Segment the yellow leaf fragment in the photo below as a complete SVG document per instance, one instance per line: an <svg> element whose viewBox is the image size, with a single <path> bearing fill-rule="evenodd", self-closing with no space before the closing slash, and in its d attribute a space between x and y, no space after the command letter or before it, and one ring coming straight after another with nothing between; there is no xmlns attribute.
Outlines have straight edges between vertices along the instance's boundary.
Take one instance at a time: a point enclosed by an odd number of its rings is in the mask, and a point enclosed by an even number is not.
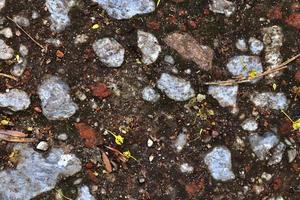
<svg viewBox="0 0 300 200"><path fill-rule="evenodd" d="M5 120L1 120L1 125L5 126L9 125L10 122L9 121L4 119Z"/></svg>
<svg viewBox="0 0 300 200"><path fill-rule="evenodd" d="M157 8L159 5L161 0L157 0Z"/></svg>
<svg viewBox="0 0 300 200"><path fill-rule="evenodd" d="M273 90L275 91L277 87L277 85L278 84L274 83L272 85Z"/></svg>
<svg viewBox="0 0 300 200"><path fill-rule="evenodd" d="M115 143L119 145L122 145L124 142L124 137L120 135L118 135L109 130L106 129L106 133L107 132L112 135L115 139Z"/></svg>
<svg viewBox="0 0 300 200"><path fill-rule="evenodd" d="M98 24L94 24L91 28L95 30L96 29L100 28L100 25Z"/></svg>
<svg viewBox="0 0 300 200"><path fill-rule="evenodd" d="M300 129L300 119L299 119L295 121L294 120L292 127L293 125L293 129L296 130Z"/></svg>
<svg viewBox="0 0 300 200"><path fill-rule="evenodd" d="M255 70L251 70L248 74L249 79L252 79L256 77L257 75L257 71Z"/></svg>
<svg viewBox="0 0 300 200"><path fill-rule="evenodd" d="M137 161L137 159L130 154L132 153L128 150L123 152L123 156L127 158L128 159L132 158L133 159Z"/></svg>

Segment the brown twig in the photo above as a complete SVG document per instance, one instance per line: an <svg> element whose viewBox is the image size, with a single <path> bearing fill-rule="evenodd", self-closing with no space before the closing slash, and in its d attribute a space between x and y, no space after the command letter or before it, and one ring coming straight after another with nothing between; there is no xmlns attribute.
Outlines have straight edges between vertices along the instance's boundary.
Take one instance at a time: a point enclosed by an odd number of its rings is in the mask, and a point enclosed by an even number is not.
<svg viewBox="0 0 300 200"><path fill-rule="evenodd" d="M46 51L47 50L46 47L45 47L37 41L28 33L17 23L11 18L8 16L6 17L11 21L23 32L37 45L41 48L45 50Z"/></svg>
<svg viewBox="0 0 300 200"><path fill-rule="evenodd" d="M19 80L15 77L7 74L1 73L0 72L0 76L1 76L12 79L16 81Z"/></svg>
<svg viewBox="0 0 300 200"><path fill-rule="evenodd" d="M258 73L254 78L242 77L238 77L234 79L230 79L223 81L210 82L206 82L203 84L208 85L218 85L225 86L234 85L242 83L247 83L253 81L253 79L259 78L273 73L284 69L288 67L287 65L298 58L299 56L300 58L300 54L296 54L298 55L294 56L286 61L266 71L262 73Z"/></svg>
<svg viewBox="0 0 300 200"><path fill-rule="evenodd" d="M27 134L17 131L7 130L6 130L0 130L0 140L4 140L10 142L16 142L27 143L34 142L37 141L33 138L26 138Z"/></svg>

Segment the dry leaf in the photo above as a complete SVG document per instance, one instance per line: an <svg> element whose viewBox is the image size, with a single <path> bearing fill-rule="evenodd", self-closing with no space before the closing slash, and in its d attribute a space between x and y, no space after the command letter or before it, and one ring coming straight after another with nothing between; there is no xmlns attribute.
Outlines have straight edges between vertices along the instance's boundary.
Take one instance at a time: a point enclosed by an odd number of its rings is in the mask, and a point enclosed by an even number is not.
<svg viewBox="0 0 300 200"><path fill-rule="evenodd" d="M108 173L111 173L112 171L112 166L108 157L105 153L106 152L102 152L102 160L105 168Z"/></svg>

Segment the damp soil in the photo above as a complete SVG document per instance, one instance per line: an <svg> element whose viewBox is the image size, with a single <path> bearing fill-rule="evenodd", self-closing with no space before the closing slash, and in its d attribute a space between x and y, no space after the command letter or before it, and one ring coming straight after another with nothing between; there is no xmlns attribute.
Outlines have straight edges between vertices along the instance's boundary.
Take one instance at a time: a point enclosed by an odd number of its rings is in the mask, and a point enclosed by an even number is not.
<svg viewBox="0 0 300 200"><path fill-rule="evenodd" d="M197 110L186 108L186 102L175 102L164 96L158 103L151 104L142 100L140 93L144 86L155 83L162 72L171 72L173 67L164 62L164 55L172 55L176 61L175 65L181 77L190 80L197 93L206 94L207 88L203 82L231 78L224 66L230 57L241 53L235 48L235 43L238 38L248 38L252 36L262 40L261 28L277 24L283 28L285 39L281 52L285 60L300 52L300 35L298 30L288 25L282 20L263 21L272 7L282 6L283 18L290 14L290 5L296 1L246 0L235 1L238 11L229 17L209 11L207 1L198 0L170 1L162 0L156 11L150 14L119 21L111 18L96 4L86 1L79 1L79 5L70 11L71 25L59 34L51 32L47 12L43 1L11 0L2 11L1 16L11 16L21 14L30 17L33 10L39 11L40 18L32 20L27 32L43 44L47 38L59 38L63 44L58 47L47 45L48 51L44 52L23 33L6 41L12 48L17 49L21 43L29 48L28 65L25 72L18 81L0 78L0 89L2 93L8 88L20 88L29 93L32 101L30 108L25 111L11 114L5 110L0 109L0 118L9 117L13 125L10 129L26 131L29 126L35 130L27 133L39 140L46 140L53 146L60 146L77 155L83 163L83 170L75 176L59 182L55 190L43 194L35 199L51 200L56 198L57 189L61 189L65 196L75 199L77 195L77 187L72 183L80 178L84 184L90 186L96 199L162 199L166 200L201 199L213 200L246 199L266 199L275 195L281 195L286 199L296 200L300 198L299 178L300 168L299 157L292 163L288 163L286 154L281 164L269 167L266 162L258 161L247 142L243 151L237 149L234 143L237 137L246 138L249 134L241 129L239 116L243 113L248 117L254 111L259 113L259 132L263 132L279 126L286 118L278 111L256 109L246 96L256 91L271 91L273 82L277 83L277 90L285 93L291 102L287 111L293 118L300 115L300 103L290 89L298 84L293 78L299 63L292 63L290 69L284 71L283 75L271 81L261 81L256 85L249 84L241 85L238 95L239 115L232 115L228 109L220 107L216 100L209 96L205 101L205 108L214 110L214 114L205 119L197 117ZM83 101L73 98L80 108L75 115L64 121L48 121L37 109L41 106L37 93L37 88L46 74L58 75L70 85L72 97L78 91L84 92L88 97ZM173 31L188 32L199 42L214 48L214 66L211 72L200 71L195 64L184 59L162 41L165 36ZM231 150L233 169L237 179L224 183L213 180L202 159L211 146L226 145ZM126 60L120 69L106 68L96 57L91 45L95 40L105 36L114 37L126 48ZM159 39L163 49L158 61L148 67L140 63L141 55L136 43L138 29L152 32ZM103 140L103 144L91 149L86 147L74 125L79 120L94 128ZM93 97L89 89L96 81L115 86L121 91L119 96L115 93L104 99ZM139 162L132 160L122 164L105 146L111 146L123 151L129 149ZM183 129L187 130L189 144L179 153L174 149L173 144L176 137ZM126 128L125 143L118 147L111 136L103 134L105 128L118 132L121 128ZM1 168L14 167L6 163L9 158L11 144L2 141L0 145ZM258 195L252 189L263 172L273 174L273 178L264 184L264 191ZM104 172L105 169L101 161L101 152L107 152L110 160L115 163L115 170L109 174ZM89 38L88 42L79 46L74 45L74 37L79 34L87 34ZM280 138L291 138L299 145L300 139L298 132L290 132L286 134L280 134ZM185 174L180 171L180 165L186 162L194 167L193 173ZM1 61L1 71L8 74L12 66L8 63ZM59 141L56 136L61 133L66 133L69 137L66 142ZM18 28L7 19L4 25L11 27L14 33ZM150 137L154 142L153 147L147 147L147 141ZM63 58L57 58L56 50L64 52ZM90 29L94 23L98 23L101 28L94 30ZM92 101L98 105L98 109L91 108ZM192 74L183 73L187 69L192 69ZM149 156L154 156L153 162L149 162ZM244 193L246 187L250 188L248 192ZM146 179L142 184L140 178ZM203 134L198 136L202 128ZM90 19L95 17L95 22Z"/></svg>

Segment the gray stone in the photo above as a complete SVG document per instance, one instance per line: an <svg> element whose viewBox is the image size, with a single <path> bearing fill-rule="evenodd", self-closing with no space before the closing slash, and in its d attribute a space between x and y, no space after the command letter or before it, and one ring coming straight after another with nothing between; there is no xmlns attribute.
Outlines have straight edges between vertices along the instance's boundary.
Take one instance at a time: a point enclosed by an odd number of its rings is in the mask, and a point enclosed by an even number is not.
<svg viewBox="0 0 300 200"><path fill-rule="evenodd" d="M286 145L284 143L280 142L274 149L274 150L271 157L268 162L268 165L274 165L280 163L281 161L286 148Z"/></svg>
<svg viewBox="0 0 300 200"><path fill-rule="evenodd" d="M180 133L177 137L176 142L175 140L174 147L176 148L177 152L183 151L182 150L186 144L187 142L187 135L184 133Z"/></svg>
<svg viewBox="0 0 300 200"><path fill-rule="evenodd" d="M30 22L29 19L23 16L17 15L18 16L14 16L13 19L14 22L23 27L27 27L30 26Z"/></svg>
<svg viewBox="0 0 300 200"><path fill-rule="evenodd" d="M149 86L148 86L144 88L142 92L142 97L145 101L152 102L157 102L159 100L160 96L160 94L156 91L155 90L155 89Z"/></svg>
<svg viewBox="0 0 300 200"><path fill-rule="evenodd" d="M268 159L268 157L269 151L279 143L279 139L278 138L274 133L270 132L266 132L261 136L257 134L251 134L249 137L249 142L251 146L252 150L259 159L260 160L264 160Z"/></svg>
<svg viewBox="0 0 300 200"><path fill-rule="evenodd" d="M6 93L0 94L0 107L5 107L13 111L19 111L24 110L28 108L30 104L30 99L26 92L23 91L18 89L11 89L10 91Z"/></svg>
<svg viewBox="0 0 300 200"><path fill-rule="evenodd" d="M60 134L57 136L57 138L58 140L65 141L68 139L68 135L64 133Z"/></svg>
<svg viewBox="0 0 300 200"><path fill-rule="evenodd" d="M231 180L235 178L235 176L232 170L231 156L231 152L225 147L215 147L214 149L205 156L204 161L207 166L213 178L217 180L223 181L227 181Z"/></svg>
<svg viewBox="0 0 300 200"><path fill-rule="evenodd" d="M297 155L297 149L291 149L287 151L288 157L288 162L290 163L294 161Z"/></svg>
<svg viewBox="0 0 300 200"><path fill-rule="evenodd" d="M122 45L117 42L114 38L103 38L98 40L93 43L93 49L101 61L103 63L108 67L114 67L112 68L120 67L124 61L124 58L125 50L122 46Z"/></svg>
<svg viewBox="0 0 300 200"><path fill-rule="evenodd" d="M3 9L5 6L5 4L6 0L0 0L0 12L2 8Z"/></svg>
<svg viewBox="0 0 300 200"><path fill-rule="evenodd" d="M160 78L157 82L157 88L158 88L163 92L171 99L177 101L185 101L195 96L195 94L194 90L191 85L190 82L185 80L181 78L178 78L172 75L166 73L162 73Z"/></svg>
<svg viewBox="0 0 300 200"><path fill-rule="evenodd" d="M28 55L29 50L28 49L25 45L21 44L19 48L19 50L20 54L24 57Z"/></svg>
<svg viewBox="0 0 300 200"><path fill-rule="evenodd" d="M209 7L210 10L215 13L225 14L226 17L228 17L233 14L236 9L235 6L235 4L230 1L224 0L210 0Z"/></svg>
<svg viewBox="0 0 300 200"><path fill-rule="evenodd" d="M284 93L265 92L261 93L256 93L250 96L251 101L255 104L255 106L278 110L285 109L288 107L289 102L286 97Z"/></svg>
<svg viewBox="0 0 300 200"><path fill-rule="evenodd" d="M68 15L69 11L70 11L71 7L73 7L75 3L75 0L46 0L46 5L50 13L51 27L50 27L52 31L56 32L60 32L64 30L70 23L70 19Z"/></svg>
<svg viewBox="0 0 300 200"><path fill-rule="evenodd" d="M192 166L187 163L184 163L180 165L180 171L183 173L192 173L194 169L193 166Z"/></svg>
<svg viewBox="0 0 300 200"><path fill-rule="evenodd" d="M110 17L120 20L121 19L128 19L136 15L138 15L150 13L154 11L156 6L153 0L93 0L93 1L98 3L107 13Z"/></svg>
<svg viewBox="0 0 300 200"><path fill-rule="evenodd" d="M3 28L0 32L1 35L5 35L3 36L7 38L12 38L13 37L13 33L10 27L5 27L7 28Z"/></svg>
<svg viewBox="0 0 300 200"><path fill-rule="evenodd" d="M71 176L75 174L81 170L81 163L79 159L73 154L64 154L63 149L54 148L51 150L47 157L45 157L41 154L35 151L26 145L22 144L18 144L20 145L15 145L14 150L19 152L18 161L18 166L14 169L8 169L0 172L0 198L4 200L29 200L43 193L51 190L55 188L57 182L64 178Z"/></svg>
<svg viewBox="0 0 300 200"><path fill-rule="evenodd" d="M212 95L212 97L216 99L222 107L229 107L236 108L237 106L237 98L238 86L209 86L208 90L208 94Z"/></svg>
<svg viewBox="0 0 300 200"><path fill-rule="evenodd" d="M42 110L45 117L50 120L61 120L66 119L70 117L75 113L77 109L77 105L73 102L69 93L69 86L58 77L54 76L48 76L42 83L39 87L38 90L38 94L42 104Z"/></svg>
<svg viewBox="0 0 300 200"><path fill-rule="evenodd" d="M243 130L249 131L253 131L257 130L258 126L258 124L255 119L251 118L250 118L248 119L247 119L243 122L241 126L242 126Z"/></svg>
<svg viewBox="0 0 300 200"><path fill-rule="evenodd" d="M256 55L260 54L264 47L263 41L262 43L260 40L259 40L255 38L251 37L249 40L249 43L250 49L253 54L258 54Z"/></svg>
<svg viewBox="0 0 300 200"><path fill-rule="evenodd" d="M170 55L166 55L165 57L164 55L164 61L169 64L172 65L176 64L175 63L175 62L174 58Z"/></svg>
<svg viewBox="0 0 300 200"><path fill-rule="evenodd" d="M4 40L0 39L0 59L5 60L7 60L13 58L14 54L14 50L5 43Z"/></svg>
<svg viewBox="0 0 300 200"><path fill-rule="evenodd" d="M85 185L83 186L79 189L79 194L77 198L75 199L78 200L96 200L94 196L92 196L89 190L88 186Z"/></svg>
<svg viewBox="0 0 300 200"><path fill-rule="evenodd" d="M76 45L86 43L87 42L89 37L85 34L80 34L76 36L74 42Z"/></svg>
<svg viewBox="0 0 300 200"><path fill-rule="evenodd" d="M140 49L143 55L142 60L143 63L147 65L154 63L157 59L161 51L161 47L157 39L153 34L138 30L137 34L138 36L138 40L137 42Z"/></svg>
<svg viewBox="0 0 300 200"><path fill-rule="evenodd" d="M237 49L239 49L240 51L244 51L243 52L248 50L246 42L242 37L242 39L238 39L235 45Z"/></svg>
<svg viewBox="0 0 300 200"><path fill-rule="evenodd" d="M262 73L263 71L263 67L261 63L260 58L256 56L245 56L241 55L243 56L235 56L230 59L226 66L230 73L235 76L239 76L241 75L244 77L249 77L249 73L253 71L257 73ZM259 79L254 79L253 83L254 83Z"/></svg>
<svg viewBox="0 0 300 200"><path fill-rule="evenodd" d="M21 58L20 61L20 63L15 64L11 69L10 71L12 75L19 77L22 76L22 75L24 72L26 68L27 62L27 60L23 58Z"/></svg>
<svg viewBox="0 0 300 200"><path fill-rule="evenodd" d="M41 143L40 141L36 147L36 149L43 151L47 151L49 147L49 144L47 142L43 141L41 141Z"/></svg>

